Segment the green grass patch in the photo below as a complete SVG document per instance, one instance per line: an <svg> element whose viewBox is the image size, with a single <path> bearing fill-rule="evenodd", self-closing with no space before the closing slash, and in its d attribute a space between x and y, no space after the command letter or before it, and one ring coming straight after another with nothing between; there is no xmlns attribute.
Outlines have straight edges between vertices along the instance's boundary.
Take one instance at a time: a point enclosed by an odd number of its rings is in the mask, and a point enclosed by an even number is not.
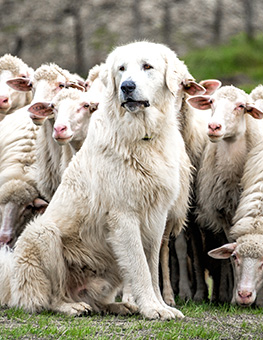
<svg viewBox="0 0 263 340"><path fill-rule="evenodd" d="M263 75L263 65L262 61L263 49L263 35L261 34L256 36L255 40L249 41L246 37L246 35L242 33L234 37L226 44L218 45L214 45L204 48L194 50L182 57L194 77L198 80L213 78L225 80L229 80L233 79L233 82L237 81L239 87L249 92L260 83L262 83Z"/></svg>
<svg viewBox="0 0 263 340"><path fill-rule="evenodd" d="M186 302L177 301L178 308L184 313L186 319L180 320L165 321L155 320L145 320L141 315L129 316L125 317L108 315L107 316L93 315L78 317L71 317L59 314L48 312L44 312L37 314L26 313L21 309L10 309L4 308L0 309L0 340L5 339L61 339L65 340L74 339L98 339L102 340L111 339L181 339L205 339L209 340L218 339L245 339L252 335L254 339L260 339L263 332L263 316L262 309L258 308L242 308L226 304L218 306L211 303L195 303L191 301Z"/></svg>

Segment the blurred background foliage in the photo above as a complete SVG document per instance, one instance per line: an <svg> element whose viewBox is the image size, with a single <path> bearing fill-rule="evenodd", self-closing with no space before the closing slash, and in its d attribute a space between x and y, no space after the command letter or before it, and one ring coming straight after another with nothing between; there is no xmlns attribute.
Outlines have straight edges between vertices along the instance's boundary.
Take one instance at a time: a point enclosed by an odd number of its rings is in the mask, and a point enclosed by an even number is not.
<svg viewBox="0 0 263 340"><path fill-rule="evenodd" d="M35 69L43 63L54 62L61 66L86 78L88 71L93 65L103 62L114 46L137 40L145 39L166 44L174 50L181 59L185 61L194 77L198 80L210 78L218 78L225 84L232 84L249 91L256 85L263 82L262 52L263 46L263 0L102 0L0 0L0 55L8 53L18 56Z"/></svg>

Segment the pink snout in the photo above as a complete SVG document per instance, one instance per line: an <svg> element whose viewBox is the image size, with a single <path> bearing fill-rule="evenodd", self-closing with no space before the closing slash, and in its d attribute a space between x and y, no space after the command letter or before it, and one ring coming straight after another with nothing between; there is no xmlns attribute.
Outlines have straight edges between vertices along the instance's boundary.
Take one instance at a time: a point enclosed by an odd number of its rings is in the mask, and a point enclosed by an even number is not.
<svg viewBox="0 0 263 340"><path fill-rule="evenodd" d="M5 96L0 96L0 109L8 109L10 106L9 98Z"/></svg>
<svg viewBox="0 0 263 340"><path fill-rule="evenodd" d="M222 127L222 125L220 124L210 123L212 124L208 124L209 133L211 130L211 133L213 133L221 131Z"/></svg>
<svg viewBox="0 0 263 340"><path fill-rule="evenodd" d="M58 125L54 126L54 138L56 139L60 138L64 138L68 136L65 136L67 132L67 126L65 125Z"/></svg>
<svg viewBox="0 0 263 340"><path fill-rule="evenodd" d="M254 302L255 298L253 296L253 292L246 290L244 290L240 291L239 289L237 299L238 304L243 305L250 305Z"/></svg>

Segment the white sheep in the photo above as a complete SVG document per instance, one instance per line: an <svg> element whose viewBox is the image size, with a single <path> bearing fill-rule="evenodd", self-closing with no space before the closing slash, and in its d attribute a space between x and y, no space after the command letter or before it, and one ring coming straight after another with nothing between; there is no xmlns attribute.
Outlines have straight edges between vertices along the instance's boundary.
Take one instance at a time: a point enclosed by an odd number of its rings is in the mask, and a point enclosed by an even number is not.
<svg viewBox="0 0 263 340"><path fill-rule="evenodd" d="M32 122L25 108L22 108L7 116L0 124L0 205L1 209L0 214L1 218L0 233L0 244L5 243L12 247L27 221L34 216L38 209L41 210L47 204L41 199L36 187L35 179L31 172L36 159L35 150L35 145L38 129Z"/></svg>
<svg viewBox="0 0 263 340"><path fill-rule="evenodd" d="M32 98L32 94L27 92L23 92L23 90L18 91L13 89L7 84L9 80L18 77L27 81L27 83L30 83L30 79L33 75L34 70L30 67L19 58L10 54L6 54L0 58L0 118L3 119L7 113L9 114L22 107L30 103Z"/></svg>
<svg viewBox="0 0 263 340"><path fill-rule="evenodd" d="M35 124L41 125L38 134L36 142L36 162L34 166L36 168L35 177L38 189L42 197L43 197L48 201L50 201L61 180L61 171L60 173L61 157L62 151L60 146L56 143L52 137L54 120L50 115L50 111L49 104L56 94L62 89L66 87L73 86L79 88L75 76L71 75L67 70L62 69L57 65L52 63L48 65L41 65L35 72L32 81L32 87L34 91L34 96L31 104L27 109L30 113L29 115ZM42 113L42 116L34 114L41 109ZM29 86L27 91L30 91ZM43 102L46 103L43 107Z"/></svg>
<svg viewBox="0 0 263 340"><path fill-rule="evenodd" d="M187 104L187 99L191 96L199 94L212 94L217 88L221 86L221 82L213 79L207 80L197 83L189 72L185 64L178 60L176 69L180 69L179 75L180 83L180 90L177 95L176 106L179 111L178 117L180 124L180 130L186 146L186 150L193 166L193 172L195 175L199 168L199 164L203 151L208 139L206 132L207 119L207 115L201 115L199 110L197 110ZM177 255L179 270L179 296L183 299L189 299L193 297L192 288L187 269L187 249L186 232L193 248L194 260L193 262L196 275L196 290L194 293L194 300L201 300L205 298L207 293L207 287L204 278L202 265L200 259L201 237L197 227L194 223L189 211L189 218L186 230L181 231L183 235L177 235L175 243L175 248ZM173 221L168 221L163 239L162 247L160 253L160 260L162 272L163 298L169 304L174 306L174 295L170 280L169 265L169 237L173 229ZM194 206L194 197L192 196L191 201ZM195 176L193 176L193 185L194 187Z"/></svg>
<svg viewBox="0 0 263 340"><path fill-rule="evenodd" d="M81 147L87 135L91 114L96 111L99 103L90 102L88 101L90 97L87 92L83 92L77 89L72 88L70 89L62 89L53 99L50 103L46 102L38 102L34 110L34 115L41 117L44 107L47 106L44 112L43 118L47 118L48 114L53 117L53 131L51 135L56 142L62 147L62 151L60 155L60 167L61 177L72 158Z"/></svg>
<svg viewBox="0 0 263 340"><path fill-rule="evenodd" d="M235 285L233 291L232 303L237 303L243 306L248 306L255 302L258 306L263 306L263 301L256 299L259 292L263 286L263 161L263 144L260 143L249 153L247 162L244 169L244 174L241 180L243 190L237 210L233 219L233 225L230 230L231 237L235 242L226 244L209 252L210 256L217 259L226 259L231 257L233 259L235 276Z"/></svg>
<svg viewBox="0 0 263 340"><path fill-rule="evenodd" d="M0 245L5 244L11 247L13 247L17 239L24 229L29 220L38 213L43 213L48 203L40 198L34 182L30 183L20 179L12 179L0 186L0 214L1 218L0 231Z"/></svg>
<svg viewBox="0 0 263 340"><path fill-rule="evenodd" d="M29 105L24 107L7 116L0 124L0 188L2 200L5 203L1 206L3 215L12 206L12 214L10 213L11 220L2 222L0 234L0 242L13 245L25 225L27 219L33 216L37 210L43 211L47 204L41 197L37 187L38 171L35 172L37 155L36 154L36 141L38 137L39 127L33 123L28 111ZM22 86L24 90L30 91L34 90L34 96L33 101L40 100L50 100L59 91L61 86L67 79L62 76L58 67L54 65L50 66L44 65L39 68L35 72L30 85L25 78L19 79L15 78L10 81L11 85L19 90ZM49 72L49 68L54 71L56 69L56 76ZM16 187L16 195L9 194ZM29 195L24 195L26 190ZM23 209L28 206L28 211ZM23 218L26 212L27 218Z"/></svg>
<svg viewBox="0 0 263 340"><path fill-rule="evenodd" d="M201 227L210 229L219 236L225 238L224 234L229 238L229 231L235 211L237 207L242 189L240 183L248 152L259 142L261 134L258 123L254 118L259 118L257 109L249 104L249 96L243 91L233 86L224 86L219 89L211 96L197 96L187 99L189 103L196 108L201 110L212 109L212 114L211 119L208 124L207 134L211 142L207 143L201 161L200 169L197 174L197 184L196 188L197 204L197 220ZM226 301L232 293L231 291L221 290L222 296L218 298ZM230 271L228 274L230 282L232 279L232 274ZM225 269L230 268L230 264L224 266Z"/></svg>

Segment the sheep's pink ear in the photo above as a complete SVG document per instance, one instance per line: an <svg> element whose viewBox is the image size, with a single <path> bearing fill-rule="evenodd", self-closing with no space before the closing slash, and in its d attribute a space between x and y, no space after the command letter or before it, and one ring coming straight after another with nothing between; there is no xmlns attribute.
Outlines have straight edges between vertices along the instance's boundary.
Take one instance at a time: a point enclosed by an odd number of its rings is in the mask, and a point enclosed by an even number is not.
<svg viewBox="0 0 263 340"><path fill-rule="evenodd" d="M47 117L53 114L53 108L50 103L46 102L37 102L29 107L28 110L29 112L38 117Z"/></svg>
<svg viewBox="0 0 263 340"><path fill-rule="evenodd" d="M206 89L204 90L206 90L204 94L207 95L212 95L217 89L221 87L222 84L221 81L214 79L207 79L209 80L204 80L199 83L201 85Z"/></svg>
<svg viewBox="0 0 263 340"><path fill-rule="evenodd" d="M185 92L192 96L199 95L203 95L206 91L204 87L200 84L192 80L186 80L182 83L184 91Z"/></svg>
<svg viewBox="0 0 263 340"><path fill-rule="evenodd" d="M208 255L213 258L218 259L228 259L236 248L237 244L236 242L232 243L229 243L222 246L218 248L212 250L208 252Z"/></svg>
<svg viewBox="0 0 263 340"><path fill-rule="evenodd" d="M40 198L36 198L33 203L33 204L35 208L38 212L39 214L43 214L45 211L48 205L48 204L49 203L44 200Z"/></svg>
<svg viewBox="0 0 263 340"><path fill-rule="evenodd" d="M23 92L27 92L32 90L32 84L29 78L19 77L11 79L10 79L6 81L7 85L11 87L13 89L17 91Z"/></svg>
<svg viewBox="0 0 263 340"><path fill-rule="evenodd" d="M263 111L262 111L257 108L252 104L247 104L246 107L246 113L250 114L253 118L258 119L262 119L263 117Z"/></svg>
<svg viewBox="0 0 263 340"><path fill-rule="evenodd" d="M187 99L188 104L189 104L193 107L200 110L206 110L211 108L211 100L210 96L194 96L192 97Z"/></svg>

